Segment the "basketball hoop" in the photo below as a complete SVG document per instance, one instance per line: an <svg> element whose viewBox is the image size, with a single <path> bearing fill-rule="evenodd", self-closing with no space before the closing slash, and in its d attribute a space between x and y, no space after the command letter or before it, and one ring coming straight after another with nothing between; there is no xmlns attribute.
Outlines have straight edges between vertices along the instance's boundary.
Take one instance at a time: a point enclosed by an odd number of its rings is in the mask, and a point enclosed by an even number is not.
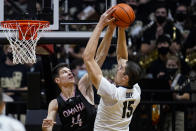
<svg viewBox="0 0 196 131"><path fill-rule="evenodd" d="M40 34L37 32L41 32L39 33L46 31L49 26L49 22L47 21L29 20L12 20L10 21L4 21L0 22L4 32L11 46L13 55L13 63L17 64L22 63L20 64L29 63L36 63L36 55L35 51L37 43L40 37Z"/></svg>

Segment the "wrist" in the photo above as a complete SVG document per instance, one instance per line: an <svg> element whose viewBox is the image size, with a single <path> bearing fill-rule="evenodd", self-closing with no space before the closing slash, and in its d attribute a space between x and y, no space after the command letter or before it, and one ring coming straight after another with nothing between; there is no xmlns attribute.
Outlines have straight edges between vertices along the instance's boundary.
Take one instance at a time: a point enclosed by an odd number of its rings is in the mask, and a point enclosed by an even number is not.
<svg viewBox="0 0 196 131"><path fill-rule="evenodd" d="M115 29L115 27L111 26L109 26L108 29L109 32L113 32Z"/></svg>
<svg viewBox="0 0 196 131"><path fill-rule="evenodd" d="M100 23L99 22L96 26L98 29L102 31L104 27L104 25Z"/></svg>
<svg viewBox="0 0 196 131"><path fill-rule="evenodd" d="M110 23L108 27L112 29L115 29L116 27L116 25L112 23L111 24Z"/></svg>
<svg viewBox="0 0 196 131"><path fill-rule="evenodd" d="M119 29L118 27L119 31L124 31L126 29L123 27L119 27Z"/></svg>

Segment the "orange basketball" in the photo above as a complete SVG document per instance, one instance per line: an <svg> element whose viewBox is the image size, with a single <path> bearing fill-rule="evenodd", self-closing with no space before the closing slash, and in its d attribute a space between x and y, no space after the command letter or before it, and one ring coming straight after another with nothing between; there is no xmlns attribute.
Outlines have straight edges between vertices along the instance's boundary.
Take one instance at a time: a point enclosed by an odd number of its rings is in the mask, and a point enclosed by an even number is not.
<svg viewBox="0 0 196 131"><path fill-rule="evenodd" d="M115 19L115 24L120 27L127 27L133 23L135 19L135 14L132 8L133 7L131 7L127 4L123 3L119 3L121 4L117 4L116 6L113 7L116 8L116 9L112 15L114 18L115 16L116 21Z"/></svg>

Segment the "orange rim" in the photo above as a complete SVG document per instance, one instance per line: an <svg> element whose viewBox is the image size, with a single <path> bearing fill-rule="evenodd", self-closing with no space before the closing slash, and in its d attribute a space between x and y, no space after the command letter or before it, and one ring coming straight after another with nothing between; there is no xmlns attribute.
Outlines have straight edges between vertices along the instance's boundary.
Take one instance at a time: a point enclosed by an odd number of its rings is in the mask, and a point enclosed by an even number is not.
<svg viewBox="0 0 196 131"><path fill-rule="evenodd" d="M37 29L40 30L38 29L43 29L49 27L49 22L47 21L31 20L11 20L9 21L4 21L0 22L1 26L4 28L10 29L14 29L18 30L19 34L19 40L21 40L25 38L27 40L31 39L33 35L33 40L37 38ZM23 34L25 34L25 37L23 37Z"/></svg>
<svg viewBox="0 0 196 131"><path fill-rule="evenodd" d="M27 26L32 25L37 27L40 26L39 28L42 28L49 27L49 21L45 21L33 20L10 20L8 21L4 21L0 22L2 27L5 28L17 29L17 27L19 24L21 28L22 26L22 28ZM13 25L8 27L6 25L8 24L9 24Z"/></svg>

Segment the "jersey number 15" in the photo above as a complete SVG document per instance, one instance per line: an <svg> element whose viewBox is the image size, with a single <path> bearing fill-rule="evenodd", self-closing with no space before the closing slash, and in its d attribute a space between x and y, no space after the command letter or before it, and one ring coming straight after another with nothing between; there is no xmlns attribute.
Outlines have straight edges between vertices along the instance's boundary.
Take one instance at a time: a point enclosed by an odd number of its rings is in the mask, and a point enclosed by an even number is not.
<svg viewBox="0 0 196 131"><path fill-rule="evenodd" d="M123 103L123 109L122 118L128 117L126 118L128 118L132 115L133 107L130 105L134 103L134 101L126 101L124 102Z"/></svg>

